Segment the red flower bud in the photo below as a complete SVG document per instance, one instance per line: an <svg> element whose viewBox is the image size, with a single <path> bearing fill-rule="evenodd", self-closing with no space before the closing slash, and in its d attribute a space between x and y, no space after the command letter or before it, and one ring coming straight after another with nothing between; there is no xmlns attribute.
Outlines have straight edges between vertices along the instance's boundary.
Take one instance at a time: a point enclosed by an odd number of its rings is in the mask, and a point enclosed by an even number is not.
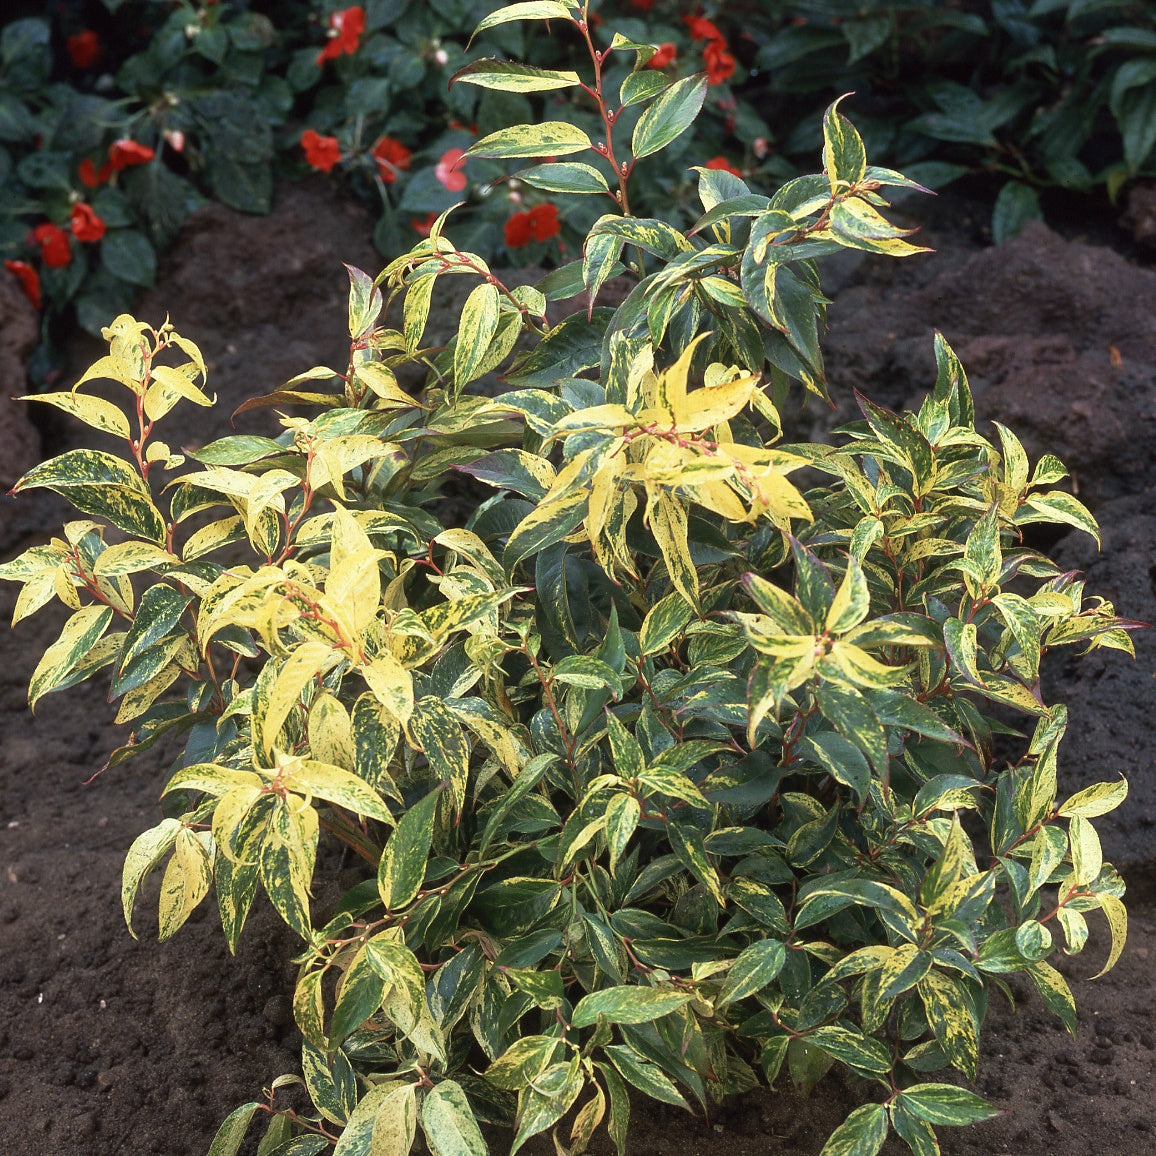
<svg viewBox="0 0 1156 1156"><path fill-rule="evenodd" d="M73 65L77 68L82 70L90 68L100 56L100 43L98 34L92 30L86 30L68 37L66 43L66 49Z"/></svg>
<svg viewBox="0 0 1156 1156"><path fill-rule="evenodd" d="M113 172L120 172L127 168L151 161L155 154L153 149L132 139L124 138L113 142L109 150L109 163Z"/></svg>
<svg viewBox="0 0 1156 1156"><path fill-rule="evenodd" d="M448 190L452 192L459 192L465 189L468 183L468 179L463 170L466 162L463 149L458 148L452 148L443 153L435 169L435 175L438 181Z"/></svg>
<svg viewBox="0 0 1156 1156"><path fill-rule="evenodd" d="M32 241L40 247L42 260L48 268L62 268L70 263L72 255L68 233L57 225L47 222L35 227L31 232Z"/></svg>
<svg viewBox="0 0 1156 1156"><path fill-rule="evenodd" d="M71 214L70 225L73 236L80 242L90 243L98 241L103 237L106 231L106 225L103 219L94 211L90 205L83 203L78 203L73 206Z"/></svg>
<svg viewBox="0 0 1156 1156"><path fill-rule="evenodd" d="M19 280L23 292L34 308L39 312L42 307L42 301L39 275L33 267L24 262L15 260L4 260L5 267Z"/></svg>
<svg viewBox="0 0 1156 1156"><path fill-rule="evenodd" d="M532 238L530 218L530 213L524 211L516 213L506 221L504 228L504 235L505 243L508 248L520 248L529 243Z"/></svg>
<svg viewBox="0 0 1156 1156"><path fill-rule="evenodd" d="M302 133L301 142L308 164L323 172L330 172L341 159L340 145L335 137L319 135L315 130L307 129Z"/></svg>
<svg viewBox="0 0 1156 1156"><path fill-rule="evenodd" d="M330 38L317 59L318 67L323 66L326 61L335 59L344 54L355 54L358 48L360 37L365 29L366 18L364 9L358 5L329 15Z"/></svg>
<svg viewBox="0 0 1156 1156"><path fill-rule="evenodd" d="M377 161L382 180L388 184L396 182L398 170L409 169L411 162L412 152L399 141L388 136L382 136L370 152Z"/></svg>
<svg viewBox="0 0 1156 1156"><path fill-rule="evenodd" d="M91 189L99 186L109 179L112 172L112 166L110 162L104 163L98 171L90 158L85 158L80 161L78 168L78 175L82 184Z"/></svg>
<svg viewBox="0 0 1156 1156"><path fill-rule="evenodd" d="M713 158L705 163L704 168L712 170L717 170L730 172L737 177L741 177L740 171L732 165L725 157L720 155Z"/></svg>

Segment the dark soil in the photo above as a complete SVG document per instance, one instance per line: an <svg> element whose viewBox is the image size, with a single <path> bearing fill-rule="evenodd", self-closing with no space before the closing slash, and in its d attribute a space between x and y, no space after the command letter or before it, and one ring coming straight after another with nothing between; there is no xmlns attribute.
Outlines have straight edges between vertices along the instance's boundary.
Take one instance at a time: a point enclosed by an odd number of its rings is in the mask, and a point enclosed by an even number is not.
<svg viewBox="0 0 1156 1156"><path fill-rule="evenodd" d="M227 955L212 910L204 906L170 944L149 940L148 898L138 910L139 942L129 937L120 910L119 875L128 844L159 818L158 795L170 754L144 757L88 781L121 737L98 685L47 698L32 719L25 706L30 671L59 628L61 616L45 610L0 640L0 1151L75 1156L203 1154L226 1112L296 1065L298 1042L289 1007L297 942L264 907L251 918L236 958ZM1052 546L1065 565L1087 570L1089 591L1109 597L1121 613L1149 621L1156 615L1156 457L1156 273L1135 259L1033 226L1001 250L984 247L983 212L941 197L920 207L925 241L938 251L902 263L850 258L833 267L829 365L833 395L847 399L852 385L890 406L915 400L933 381L932 332L942 328L970 371L980 414L1012 425L1034 456L1046 448L1060 455L1104 528L1104 552L1075 532ZM1107 854L1127 877L1132 921L1128 948L1113 973L1089 984L1107 953L1107 927L1093 916L1093 946L1061 965L1073 982L1082 1024L1074 1041L1025 989L1014 1014L997 995L984 1034L979 1090L1009 1111L983 1126L941 1132L944 1153L1084 1156L1095 1149L1136 1156L1156 1151L1153 1064L1156 1054L1156 778L1149 753L1156 688L1156 645L1141 634L1136 663L1113 651L1052 662L1046 690L1071 708L1072 723L1061 759L1062 790L1124 773L1132 786L1126 807L1098 822ZM202 344L220 400L214 427L188 426L188 440L220 436L235 405L316 364L344 365L345 276L340 261L376 270L369 219L314 183L287 192L270 218L245 218L215 206L194 217L138 315L156 324L169 312L180 332ZM813 1156L848 1110L871 1093L828 1077L809 1100L800 1100L783 1077L777 1091L752 1094L725 1106L711 1122L639 1106L629 1142L636 1156L740 1156L779 1152ZM0 479L10 483L34 457L37 429L20 423L6 398L23 390L17 366L36 330L7 293L0 295ZM53 496L37 492L0 502L0 559L48 537L69 514ZM78 430L44 419L38 428L45 454L79 444ZM99 344L78 336L69 371L77 374L101 353ZM0 586L0 615L10 616L16 588ZM820 427L834 422L821 413L806 420Z"/></svg>

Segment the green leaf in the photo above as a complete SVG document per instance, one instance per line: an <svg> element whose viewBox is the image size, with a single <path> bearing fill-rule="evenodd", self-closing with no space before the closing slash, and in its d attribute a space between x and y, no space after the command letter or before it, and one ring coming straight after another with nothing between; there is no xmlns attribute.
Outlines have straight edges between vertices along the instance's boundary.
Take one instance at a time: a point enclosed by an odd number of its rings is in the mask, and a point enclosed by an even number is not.
<svg viewBox="0 0 1156 1156"><path fill-rule="evenodd" d="M1070 525L1087 533L1094 538L1099 547L1101 543L1098 525L1086 507L1074 497L1060 491L1050 491L1043 494L1032 494L1027 497L1026 503L1013 518L1018 525L1038 522L1057 523Z"/></svg>
<svg viewBox="0 0 1156 1156"><path fill-rule="evenodd" d="M1076 1005L1070 989L1064 977L1054 968L1042 961L1037 961L1024 971L1030 977L1044 1002L1060 1018L1070 1035L1075 1036L1077 1028Z"/></svg>
<svg viewBox="0 0 1156 1156"><path fill-rule="evenodd" d="M879 998L885 1000L892 999L914 987L929 971L934 961L930 953L922 950L914 943L904 943L895 948L880 970L878 975L879 991Z"/></svg>
<svg viewBox="0 0 1156 1156"><path fill-rule="evenodd" d="M612 1045L602 1048L603 1052L624 1079L650 1098L690 1110L685 1100L673 1083L658 1066L645 1060L628 1045Z"/></svg>
<svg viewBox="0 0 1156 1156"><path fill-rule="evenodd" d="M876 1075L884 1075L892 1070L893 1060L885 1044L858 1031L837 1025L826 1025L816 1028L805 1036L806 1041L842 1063Z"/></svg>
<svg viewBox="0 0 1156 1156"><path fill-rule="evenodd" d="M1093 978L1100 978L1114 967L1122 952L1126 942L1128 925L1127 912L1123 903L1117 897L1099 893L1096 897L1108 921L1112 942L1108 958L1103 968Z"/></svg>
<svg viewBox="0 0 1156 1156"><path fill-rule="evenodd" d="M547 753L535 756L527 762L512 784L505 792L488 817L480 841L480 852L483 856L499 831L503 822L521 799L537 786L552 763L557 761L557 755Z"/></svg>
<svg viewBox="0 0 1156 1156"><path fill-rule="evenodd" d="M1038 195L1035 189L1021 182L1012 180L1007 182L1001 187L993 206L991 221L992 241L999 245L1017 235L1029 221L1044 219Z"/></svg>
<svg viewBox="0 0 1156 1156"><path fill-rule="evenodd" d="M482 19L474 30L473 37L488 29L508 22L520 20L540 20L563 19L574 23L580 14L576 4L559 2L559 0L525 0L521 2L508 4Z"/></svg>
<svg viewBox="0 0 1156 1156"><path fill-rule="evenodd" d="M457 392L478 376L478 371L493 340L497 328L499 316L499 293L496 285L484 283L475 287L468 296L462 311L454 353L454 387Z"/></svg>
<svg viewBox="0 0 1156 1156"><path fill-rule="evenodd" d="M107 231L101 243L101 262L107 271L121 280L133 285L151 287L155 284L156 272L156 251L146 235L138 230L125 228Z"/></svg>
<svg viewBox="0 0 1156 1156"><path fill-rule="evenodd" d="M995 1107L973 1093L957 1086L943 1083L918 1084L899 1093L894 1101L917 1117L933 1125L948 1125L961 1126L987 1120L1001 1114L1002 1110Z"/></svg>
<svg viewBox="0 0 1156 1156"><path fill-rule="evenodd" d="M668 820L666 827L668 837L673 851L683 865L706 887L720 907L726 906L717 872L710 861L705 850L703 832L698 826L687 823L680 823Z"/></svg>
<svg viewBox="0 0 1156 1156"><path fill-rule="evenodd" d="M80 608L69 617L56 641L51 644L41 657L30 679L28 698L30 710L34 710L36 704L43 695L62 685L81 664L102 636L112 620L113 611L111 607L94 604Z"/></svg>
<svg viewBox="0 0 1156 1156"><path fill-rule="evenodd" d="M261 881L273 905L288 925L308 940L312 931L309 913L309 889L315 865L319 826L317 812L311 807L291 808L287 803L279 801L272 813L260 850L260 871Z"/></svg>
<svg viewBox="0 0 1156 1156"><path fill-rule="evenodd" d="M823 131L824 143L823 154L824 168L833 192L840 183L855 185L864 178L866 170L866 155L863 143L856 129L838 110L838 104L846 97L841 97L826 108L823 121Z"/></svg>
<svg viewBox="0 0 1156 1156"><path fill-rule="evenodd" d="M575 1007L570 1020L574 1027L581 1028L593 1025L601 1014L610 1023L636 1024L649 1022L683 1006L693 998L693 993L666 989L650 988L632 984L604 989L584 996Z"/></svg>
<svg viewBox="0 0 1156 1156"><path fill-rule="evenodd" d="M448 787L455 815L460 815L465 804L469 770L469 746L461 726L453 712L439 699L433 696L425 696L416 702L410 722L410 733L414 742L425 754L432 771L442 782L443 787Z"/></svg>
<svg viewBox="0 0 1156 1156"><path fill-rule="evenodd" d="M338 1048L328 1055L306 1042L302 1047L302 1068L309 1094L321 1115L332 1123L344 1126L356 1104L357 1083L346 1054Z"/></svg>
<svg viewBox="0 0 1156 1156"><path fill-rule="evenodd" d="M207 1156L235 1156L239 1151L254 1115L260 1106L257 1102L249 1102L233 1110L223 1122L215 1135L208 1152Z"/></svg>
<svg viewBox="0 0 1156 1156"><path fill-rule="evenodd" d="M928 1020L936 1039L949 1061L970 1080L975 1080L978 1060L978 1032L970 1001L962 984L937 971L931 971L918 983L918 991Z"/></svg>
<svg viewBox="0 0 1156 1156"><path fill-rule="evenodd" d="M630 1105L627 1088L614 1068L602 1063L595 1064L606 1084L610 1102L607 1126L608 1133L615 1143L618 1156L627 1156L626 1139L629 1125Z"/></svg>
<svg viewBox="0 0 1156 1156"><path fill-rule="evenodd" d="M896 1133L904 1140L915 1156L941 1156L941 1151L935 1133L930 1124L909 1112L899 1102L891 1105L891 1121Z"/></svg>
<svg viewBox="0 0 1156 1156"><path fill-rule="evenodd" d="M515 174L517 179L535 188L550 192L581 194L593 194L606 193L610 190L606 178L591 165L577 162L547 163L520 170Z"/></svg>
<svg viewBox="0 0 1156 1156"><path fill-rule="evenodd" d="M644 68L629 72L622 82L619 93L619 100L622 107L627 107L653 99L671 83L668 77L660 71Z"/></svg>
<svg viewBox="0 0 1156 1156"><path fill-rule="evenodd" d="M852 789L862 803L870 791L871 771L864 755L857 746L838 733L827 731L801 740L800 749L826 769L834 778Z"/></svg>
<svg viewBox="0 0 1156 1156"><path fill-rule="evenodd" d="M875 1156L881 1149L888 1133L888 1112L881 1104L866 1104L854 1110L830 1137L822 1149L820 1156Z"/></svg>
<svg viewBox="0 0 1156 1156"><path fill-rule="evenodd" d="M105 518L115 526L129 534L163 544L165 540L165 523L151 499L147 485L136 471L120 458L102 451L78 449L69 451L34 467L17 482L12 492L35 488L48 488L64 497L84 513Z"/></svg>
<svg viewBox="0 0 1156 1156"><path fill-rule="evenodd" d="M537 125L521 125L488 134L468 149L464 155L498 159L565 155L592 149L592 142L584 131L564 121L548 121Z"/></svg>
<svg viewBox="0 0 1156 1156"><path fill-rule="evenodd" d="M345 973L331 1023L328 1044L330 1048L340 1046L348 1035L359 1027L380 1007L387 986L386 981L373 966L364 949L358 953Z"/></svg>
<svg viewBox="0 0 1156 1156"><path fill-rule="evenodd" d="M476 85L484 88L517 93L555 90L578 86L581 82L577 73L572 71L556 71L493 58L481 58L471 62L454 74L449 81L450 85L460 82Z"/></svg>
<svg viewBox="0 0 1156 1156"><path fill-rule="evenodd" d="M607 664L599 659L586 655L572 655L565 658L556 665L550 673L553 680L564 684L594 690L609 689L617 699L621 691L621 681L615 671Z"/></svg>
<svg viewBox="0 0 1156 1156"><path fill-rule="evenodd" d="M765 939L752 944L742 951L731 966L721 990L715 1001L715 1007L721 1007L754 994L764 988L777 977L785 962L786 950L782 943L773 939Z"/></svg>
<svg viewBox="0 0 1156 1156"><path fill-rule="evenodd" d="M434 1156L488 1156L489 1151L472 1109L460 1084L450 1078L440 1082L426 1095L421 1105L420 1120L423 1132Z"/></svg>
<svg viewBox="0 0 1156 1156"><path fill-rule="evenodd" d="M853 688L823 683L816 689L815 694L821 712L842 736L864 752L877 774L884 778L887 774L888 756L886 732L868 699L861 693Z"/></svg>
<svg viewBox="0 0 1156 1156"><path fill-rule="evenodd" d="M137 892L142 881L171 849L183 827L179 820L172 818L165 818L156 826L144 832L134 840L126 856L122 872L121 899L126 924L133 937L137 937L132 925L131 918Z"/></svg>
<svg viewBox="0 0 1156 1156"><path fill-rule="evenodd" d="M1067 817L1080 815L1085 818L1092 818L1108 813L1118 807L1128 795L1128 782L1123 778L1115 783L1098 783L1077 792L1068 798L1058 809L1058 814Z"/></svg>
<svg viewBox="0 0 1156 1156"><path fill-rule="evenodd" d="M530 1035L518 1038L501 1054L485 1072L485 1079L501 1089L517 1091L534 1081L540 1073L550 1066L562 1045L561 1041L555 1037L540 1035Z"/></svg>
<svg viewBox="0 0 1156 1156"><path fill-rule="evenodd" d="M655 654L667 648L683 631L694 615L694 609L678 591L672 591L649 608L639 633L639 645L643 655Z"/></svg>
<svg viewBox="0 0 1156 1156"><path fill-rule="evenodd" d="M706 75L698 74L683 78L669 87L644 112L636 125L632 139L632 151L635 159L651 155L672 143L693 123L702 108L708 87Z"/></svg>
<svg viewBox="0 0 1156 1156"><path fill-rule="evenodd" d="M527 1139L556 1123L571 1108L586 1082L580 1068L580 1057L575 1055L569 1064L558 1064L542 1073L520 1097L516 1134L510 1149L510 1156L517 1152Z"/></svg>
<svg viewBox="0 0 1156 1156"><path fill-rule="evenodd" d="M120 407L102 398L74 392L67 392L34 394L21 397L14 400L42 402L53 406L78 418L93 428L120 438L131 439L132 435L128 420Z"/></svg>
<svg viewBox="0 0 1156 1156"><path fill-rule="evenodd" d="M434 813L442 789L438 787L428 793L406 811L386 844L378 869L378 887L383 902L388 911L400 910L409 904L417 894L425 875L426 863L432 843Z"/></svg>
<svg viewBox="0 0 1156 1156"><path fill-rule="evenodd" d="M580 489L542 502L522 520L508 539L502 559L507 571L511 571L519 562L568 536L587 514L589 495L588 490Z"/></svg>

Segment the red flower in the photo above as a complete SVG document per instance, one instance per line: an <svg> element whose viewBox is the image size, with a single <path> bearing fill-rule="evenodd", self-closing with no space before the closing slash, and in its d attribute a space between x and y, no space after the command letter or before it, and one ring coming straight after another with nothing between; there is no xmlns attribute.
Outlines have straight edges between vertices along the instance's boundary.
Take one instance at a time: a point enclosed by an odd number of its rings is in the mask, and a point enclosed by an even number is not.
<svg viewBox="0 0 1156 1156"><path fill-rule="evenodd" d="M308 164L323 172L330 172L341 159L341 150L336 137L319 135L315 130L307 129L302 133L301 142Z"/></svg>
<svg viewBox="0 0 1156 1156"><path fill-rule="evenodd" d="M381 176L385 183L390 184L396 181L398 170L409 169L411 161L412 152L398 140L384 135L373 147L372 154L377 161Z"/></svg>
<svg viewBox="0 0 1156 1156"><path fill-rule="evenodd" d="M89 69L100 56L100 44L98 34L91 30L86 30L68 37L66 43L66 49L74 66L79 69Z"/></svg>
<svg viewBox="0 0 1156 1156"><path fill-rule="evenodd" d="M706 65L709 84L716 85L724 82L732 76L735 71L736 63L735 57L726 49L725 41L710 41L705 47L703 54Z"/></svg>
<svg viewBox="0 0 1156 1156"><path fill-rule="evenodd" d="M154 158L154 149L128 138L124 138L113 142L109 150L109 163L113 172L120 172L127 168L148 162Z"/></svg>
<svg viewBox="0 0 1156 1156"><path fill-rule="evenodd" d="M98 171L90 158L83 158L79 164L78 173L81 183L90 189L95 188L107 181L112 172L112 166L110 162L104 163Z"/></svg>
<svg viewBox="0 0 1156 1156"><path fill-rule="evenodd" d="M660 45L655 53L648 62L648 68L661 70L674 63L677 54L676 47L673 43L668 42Z"/></svg>
<svg viewBox="0 0 1156 1156"><path fill-rule="evenodd" d="M725 38L715 24L706 18L686 15L683 19L687 26L692 39L699 40L718 41L725 44Z"/></svg>
<svg viewBox="0 0 1156 1156"><path fill-rule="evenodd" d="M33 229L31 235L33 242L40 246L42 259L48 268L60 268L68 265L72 256L68 233L57 225L45 222Z"/></svg>
<svg viewBox="0 0 1156 1156"><path fill-rule="evenodd" d="M317 59L318 67L323 66L326 61L335 59L344 54L355 54L358 48L360 37L365 29L366 18L364 9L358 5L344 10L331 13L329 17L330 38Z"/></svg>
<svg viewBox="0 0 1156 1156"><path fill-rule="evenodd" d="M70 222L71 231L76 240L87 243L99 241L104 235L106 231L106 225L103 219L94 211L90 205L83 203L77 203L72 207Z"/></svg>
<svg viewBox="0 0 1156 1156"><path fill-rule="evenodd" d="M650 11L653 4L653 0L631 0L631 6L636 9L646 12Z"/></svg>
<svg viewBox="0 0 1156 1156"><path fill-rule="evenodd" d="M731 173L737 177L741 177L740 171L730 164L724 156L719 155L706 162L703 167L707 169L726 171Z"/></svg>
<svg viewBox="0 0 1156 1156"><path fill-rule="evenodd" d="M504 227L504 235L505 243L508 248L521 248L530 242L532 238L530 212L518 212L508 219Z"/></svg>
<svg viewBox="0 0 1156 1156"><path fill-rule="evenodd" d="M558 235L560 231L560 223L558 217L558 209L554 204L546 203L534 206L528 212L530 230L533 240L541 242Z"/></svg>
<svg viewBox="0 0 1156 1156"><path fill-rule="evenodd" d="M411 218L411 226L420 236L427 237L430 235L432 227L437 215L435 212L431 211L427 215L424 220L419 218Z"/></svg>
<svg viewBox="0 0 1156 1156"><path fill-rule="evenodd" d="M20 281L23 292L36 310L40 311L42 304L39 274L33 267L24 262L15 260L6 260L4 263L6 268Z"/></svg>
<svg viewBox="0 0 1156 1156"><path fill-rule="evenodd" d="M435 177L448 191L459 192L467 187L468 180L464 172L465 160L464 151L460 148L452 148L443 153L435 169Z"/></svg>

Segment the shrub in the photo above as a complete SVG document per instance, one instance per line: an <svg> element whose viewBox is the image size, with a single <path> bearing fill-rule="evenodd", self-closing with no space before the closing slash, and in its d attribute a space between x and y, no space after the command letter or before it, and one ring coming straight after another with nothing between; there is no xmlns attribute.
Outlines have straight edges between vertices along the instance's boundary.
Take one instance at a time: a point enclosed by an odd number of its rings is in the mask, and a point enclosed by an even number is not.
<svg viewBox="0 0 1156 1156"><path fill-rule="evenodd" d="M861 414L835 445L783 443L780 413L793 388L827 396L819 340L825 308L815 261L844 247L900 256L920 251L884 218L882 190L912 186L900 173L868 165L859 134L833 104L824 118L824 173L795 179L767 198L724 169L696 167L701 213L689 230L629 212L632 177L690 127L706 98L705 74L672 81L645 67L655 48L622 38L600 51L577 4L538 2L503 7L479 27L552 18L589 52L584 81L515 62L473 66L467 77L511 89L544 82L584 89L607 130L598 141L567 121L500 130L473 143L466 158L554 158L522 171L523 182L614 207L594 221L581 256L532 287L507 287L482 257L449 241L450 210L376 278L350 268L348 366L315 368L247 406L308 407L315 417L283 416L280 437L229 436L181 456L155 430L179 402L209 405L200 351L175 331L120 316L105 332L110 351L70 391L37 397L126 442L126 455L78 448L36 466L15 488L53 488L85 516L0 569L22 585L15 621L58 597L72 613L31 677L30 703L102 672L134 733L110 764L144 753L166 732L187 736L164 790L167 815L129 848L121 891L129 928L142 881L160 866L159 937L170 937L212 890L232 950L259 888L304 943L293 1001L311 1113L277 1100L287 1075L222 1123L211 1153L234 1154L257 1113L268 1116L264 1153L406 1153L420 1125L433 1151L485 1152L480 1122L513 1124L512 1150L550 1128L561 1151L582 1152L601 1123L625 1153L630 1088L669 1104L702 1106L781 1075L808 1092L836 1062L878 1088L879 1100L853 1110L824 1151L876 1153L892 1129L920 1156L936 1151L935 1127L982 1121L998 1110L938 1071L974 1079L989 992L1021 972L1073 1032L1073 995L1047 957L1083 948L1088 910L1107 915L1115 963L1127 933L1122 880L1103 860L1092 820L1123 801L1123 781L1061 793L1057 760L1067 712L1040 699L1040 660L1056 645L1130 648L1125 620L1021 538L1037 522L1098 532L1050 454L1032 466L1012 431L978 432L964 370L937 337L938 377L917 413L894 414L858 397ZM310 888L323 836L364 862L364 877L324 914L310 909ZM448 347L422 346L433 291L441 276L474 282ZM464 473L490 494L456 522L445 490ZM600 286L625 270L635 284L618 308L597 305ZM590 306L549 327L545 306L585 289ZM400 367L426 365L425 387L412 396L397 384ZM128 393L123 408L88 387L102 378ZM633 61L611 90L608 62ZM477 386L501 367L505 392ZM1025 737L1004 721L1015 714L1033 722Z"/></svg>

